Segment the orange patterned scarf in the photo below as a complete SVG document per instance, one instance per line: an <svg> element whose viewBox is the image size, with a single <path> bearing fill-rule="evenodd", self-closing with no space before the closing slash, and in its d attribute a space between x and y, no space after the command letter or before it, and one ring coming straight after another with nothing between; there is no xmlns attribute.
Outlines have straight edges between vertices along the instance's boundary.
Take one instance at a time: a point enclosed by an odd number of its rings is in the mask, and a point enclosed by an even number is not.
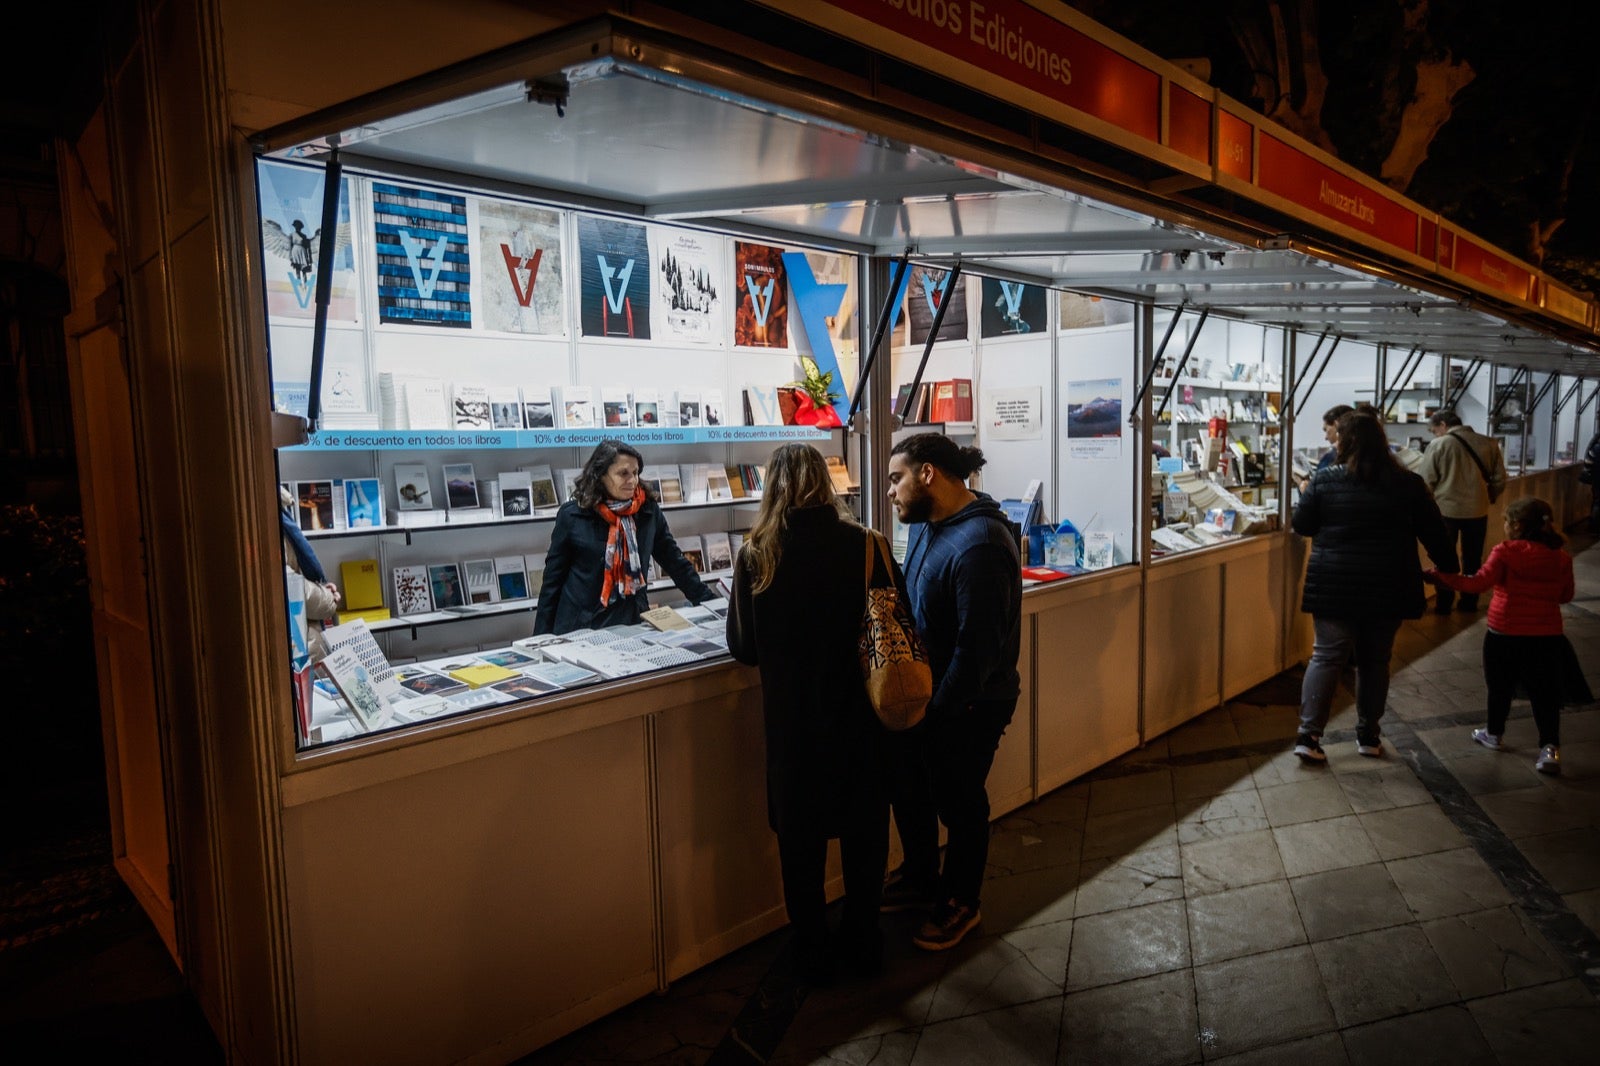
<svg viewBox="0 0 1600 1066"><path fill-rule="evenodd" d="M603 610L614 601L633 596L644 583L642 564L640 560L634 517L645 502L646 494L642 485L637 487L632 499L624 503L604 501L596 505L596 509L605 520L609 527L604 559L605 571L599 604Z"/></svg>

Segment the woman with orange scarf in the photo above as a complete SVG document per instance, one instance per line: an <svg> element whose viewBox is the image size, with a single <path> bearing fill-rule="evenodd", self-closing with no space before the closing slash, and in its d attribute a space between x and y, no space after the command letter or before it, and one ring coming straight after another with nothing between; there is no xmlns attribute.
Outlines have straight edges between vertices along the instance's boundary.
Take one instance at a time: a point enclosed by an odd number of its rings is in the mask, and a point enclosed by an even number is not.
<svg viewBox="0 0 1600 1066"><path fill-rule="evenodd" d="M572 499L563 504L557 514L538 599L534 634L555 633L636 623L648 606L647 586L652 558L693 604L715 597L676 544L659 503L640 479L644 462L638 450L620 441L606 440L597 445L576 481Z"/></svg>

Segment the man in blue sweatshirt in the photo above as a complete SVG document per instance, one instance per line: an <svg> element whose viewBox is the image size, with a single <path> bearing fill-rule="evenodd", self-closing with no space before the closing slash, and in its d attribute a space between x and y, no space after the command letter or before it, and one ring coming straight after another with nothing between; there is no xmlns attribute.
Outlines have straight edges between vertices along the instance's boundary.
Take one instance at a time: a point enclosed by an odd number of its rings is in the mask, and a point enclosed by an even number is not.
<svg viewBox="0 0 1600 1066"><path fill-rule="evenodd" d="M932 908L912 940L918 947L940 951L957 945L980 921L979 899L988 850L989 812L986 781L1000 738L1012 718L1020 692L1019 674L1021 582L1018 546L1000 507L989 496L969 490L966 480L985 463L980 449L959 446L941 434L920 434L904 439L893 448L888 469L888 496L900 520L911 527L904 570L915 621L929 656L935 689L923 725L896 737L895 815L906 859L885 890L885 909L902 909L925 901ZM944 822L949 836L941 873L937 848L937 821Z"/></svg>

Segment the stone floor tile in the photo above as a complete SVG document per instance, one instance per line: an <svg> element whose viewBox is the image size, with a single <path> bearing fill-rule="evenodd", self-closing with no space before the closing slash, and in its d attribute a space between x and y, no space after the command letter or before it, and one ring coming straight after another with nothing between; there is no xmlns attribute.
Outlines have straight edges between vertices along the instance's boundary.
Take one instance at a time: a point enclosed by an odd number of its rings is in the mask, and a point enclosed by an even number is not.
<svg viewBox="0 0 1600 1066"><path fill-rule="evenodd" d="M1398 925L1412 921L1411 913L1382 863L1375 862L1368 865L1343 868L1291 879L1289 883L1307 936L1311 941L1325 940Z"/></svg>
<svg viewBox="0 0 1600 1066"><path fill-rule="evenodd" d="M785 1038L804 1033L803 1040L815 1047L833 1047L924 1024L942 973L950 962L949 952L929 953L910 945L911 920L891 922L885 918L885 959L882 973L870 982L841 981L831 987L812 990L805 998L791 1023Z"/></svg>
<svg viewBox="0 0 1600 1066"><path fill-rule="evenodd" d="M1086 860L1079 869L1075 915L1080 916L1179 898L1184 893L1178 847L1170 845L1138 852L1124 857Z"/></svg>
<svg viewBox="0 0 1600 1066"><path fill-rule="evenodd" d="M1391 877L1416 919L1423 920L1480 910L1512 902L1512 898L1499 878L1472 847L1463 848L1389 861L1385 864Z"/></svg>
<svg viewBox="0 0 1600 1066"><path fill-rule="evenodd" d="M1081 853L1084 860L1128 854L1138 851L1177 843L1174 809L1170 801L1165 804L1090 816L1086 821Z"/></svg>
<svg viewBox="0 0 1600 1066"><path fill-rule="evenodd" d="M1352 809L1358 813L1423 804L1432 802L1432 796L1408 766L1383 766L1373 770L1339 775L1337 779Z"/></svg>
<svg viewBox="0 0 1600 1066"><path fill-rule="evenodd" d="M1268 825L1258 792L1252 789L1226 792L1208 799L1198 798L1177 802L1179 843L1191 843L1201 840L1266 829Z"/></svg>
<svg viewBox="0 0 1600 1066"><path fill-rule="evenodd" d="M1207 1057L1208 1066L1280 1066L1286 1063L1296 1066L1347 1066L1351 1061L1337 1032L1328 1032L1306 1039L1260 1048L1256 1050L1219 1058Z"/></svg>
<svg viewBox="0 0 1600 1066"><path fill-rule="evenodd" d="M1083 832L1077 827L1010 816L995 825L991 831L987 862L992 874L996 876L1078 863Z"/></svg>
<svg viewBox="0 0 1600 1066"><path fill-rule="evenodd" d="M1457 756L1442 760L1447 771L1473 796L1484 795L1540 786L1540 782L1531 764L1531 758L1517 758L1515 752L1509 750L1496 753L1485 751L1483 756L1472 754Z"/></svg>
<svg viewBox="0 0 1600 1066"><path fill-rule="evenodd" d="M1496 758L1499 754L1484 748L1471 739L1471 731L1476 725L1451 725L1416 731L1417 738L1442 759L1468 755L1478 758Z"/></svg>
<svg viewBox="0 0 1600 1066"><path fill-rule="evenodd" d="M1212 711L1174 730L1167 735L1169 752L1173 756L1237 747L1241 741L1239 733L1231 717L1224 712Z"/></svg>
<svg viewBox="0 0 1600 1066"><path fill-rule="evenodd" d="M1498 1066L1498 1061L1466 1008L1459 1005L1451 1005L1343 1030L1342 1037L1351 1062L1369 1066Z"/></svg>
<svg viewBox="0 0 1600 1066"><path fill-rule="evenodd" d="M1269 755L1253 755L1248 757L1253 778L1258 789L1294 783L1319 780L1326 774L1324 768L1309 766L1292 754L1292 744L1286 743L1282 751Z"/></svg>
<svg viewBox="0 0 1600 1066"><path fill-rule="evenodd" d="M1290 746L1298 731L1298 712L1286 708L1283 713L1270 716L1262 716L1234 721L1240 745L1262 744L1271 741L1278 741Z"/></svg>
<svg viewBox="0 0 1600 1066"><path fill-rule="evenodd" d="M1191 950L1195 966L1306 943L1306 936L1294 899L1286 881L1272 881L1198 897L1187 901Z"/></svg>
<svg viewBox="0 0 1600 1066"><path fill-rule="evenodd" d="M1192 897L1282 878L1286 876L1272 831L1263 830L1181 845L1181 854L1186 895Z"/></svg>
<svg viewBox="0 0 1600 1066"><path fill-rule="evenodd" d="M1028 819L1040 824L1056 824L1081 831L1087 815L1088 803L1088 782L1065 786L1052 791L1024 809Z"/></svg>
<svg viewBox="0 0 1600 1066"><path fill-rule="evenodd" d="M1272 830L1286 875L1291 877L1376 862L1379 856L1356 815L1348 815L1320 821L1301 823Z"/></svg>
<svg viewBox="0 0 1600 1066"><path fill-rule="evenodd" d="M1071 992L1172 970L1189 965L1190 957L1185 906L1181 899L1079 918L1074 922L1072 950L1067 972L1067 990Z"/></svg>
<svg viewBox="0 0 1600 1066"><path fill-rule="evenodd" d="M1197 797L1209 798L1222 793L1255 789L1255 784L1251 772L1248 758L1242 756L1209 762L1172 767L1173 798L1180 802Z"/></svg>
<svg viewBox="0 0 1600 1066"><path fill-rule="evenodd" d="M1414 926L1399 926L1311 944L1328 994L1341 1028L1442 1005L1457 998L1448 976L1422 931Z"/></svg>
<svg viewBox="0 0 1600 1066"><path fill-rule="evenodd" d="M1064 981L1071 944L1073 922L1067 921L1023 928L1000 935L967 940L950 952L952 957L934 991L928 1014L929 1024L961 1015L985 1012L1059 995Z"/></svg>
<svg viewBox="0 0 1600 1066"><path fill-rule="evenodd" d="M1600 1046L1600 1005L1578 980L1568 980L1548 985L1532 987L1472 1001L1467 1005L1485 1038L1503 1063L1553 1064L1594 1062L1595 1049Z"/></svg>
<svg viewBox="0 0 1600 1066"><path fill-rule="evenodd" d="M991 876L983 882L981 908L984 930L990 934L1068 919L1074 915L1078 875L1076 866L1059 866L1005 876Z"/></svg>
<svg viewBox="0 0 1600 1066"><path fill-rule="evenodd" d="M1557 892L1567 893L1600 888L1600 830L1585 827L1519 839L1517 843L1521 850Z"/></svg>
<svg viewBox="0 0 1600 1066"><path fill-rule="evenodd" d="M1208 1059L1264 1047L1334 1029L1336 1022L1319 969L1309 946L1298 946L1195 967L1194 974L1200 1027Z"/></svg>
<svg viewBox="0 0 1600 1066"><path fill-rule="evenodd" d="M1046 1063L1055 1061L1059 1042L1061 1002L1058 997L980 1014L968 1015L927 1026L922 1032L911 1060L912 1066L993 1066L997 1063Z"/></svg>
<svg viewBox="0 0 1600 1066"><path fill-rule="evenodd" d="M1556 981L1571 975L1541 934L1516 907L1505 907L1432 920L1421 926L1462 997L1468 999L1509 991L1522 987Z"/></svg>
<svg viewBox="0 0 1600 1066"><path fill-rule="evenodd" d="M1328 774L1315 779L1260 789L1262 804L1270 824L1275 827L1319 820L1352 813L1352 809L1337 780Z"/></svg>
<svg viewBox="0 0 1600 1066"><path fill-rule="evenodd" d="M1440 808L1433 804L1365 813L1358 816L1380 857L1386 860L1454 849L1469 843Z"/></svg>
<svg viewBox="0 0 1600 1066"><path fill-rule="evenodd" d="M831 1047L787 1046L787 1040L767 1062L767 1066L909 1066L921 1034L919 1030L906 1030L881 1034Z"/></svg>
<svg viewBox="0 0 1600 1066"><path fill-rule="evenodd" d="M1583 827L1590 824L1589 812L1581 806L1572 802L1569 795L1562 791L1538 786L1531 788L1478 797L1478 804L1508 837L1516 839Z"/></svg>
<svg viewBox="0 0 1600 1066"><path fill-rule="evenodd" d="M1202 1048L1199 1037L1192 972L1185 969L1067 995L1063 1009L1059 1063L1068 1066L1081 1063L1097 1066L1181 1066L1202 1061Z"/></svg>
<svg viewBox="0 0 1600 1066"><path fill-rule="evenodd" d="M1600 740L1600 709L1577 711L1564 709L1561 715L1561 738L1565 746L1581 742Z"/></svg>
<svg viewBox="0 0 1600 1066"><path fill-rule="evenodd" d="M1092 816L1145 807L1171 804L1173 796L1171 771L1164 769L1091 781L1088 813Z"/></svg>
<svg viewBox="0 0 1600 1066"><path fill-rule="evenodd" d="M1567 906L1593 931L1600 935L1600 889L1562 895Z"/></svg>

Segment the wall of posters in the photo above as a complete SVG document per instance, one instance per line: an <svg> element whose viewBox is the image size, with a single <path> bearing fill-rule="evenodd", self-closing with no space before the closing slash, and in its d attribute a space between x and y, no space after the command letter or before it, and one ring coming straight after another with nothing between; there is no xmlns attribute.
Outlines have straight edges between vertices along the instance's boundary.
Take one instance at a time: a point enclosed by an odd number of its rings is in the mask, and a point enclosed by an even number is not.
<svg viewBox="0 0 1600 1066"><path fill-rule="evenodd" d="M788 284L782 249L758 244L735 242L735 280L736 284L735 341L736 346L784 349L788 348Z"/></svg>
<svg viewBox="0 0 1600 1066"><path fill-rule="evenodd" d="M560 212L526 205L480 199L478 206L479 253L485 266L480 281L483 328L525 334L561 336L565 333L564 311L565 297Z"/></svg>
<svg viewBox="0 0 1600 1066"><path fill-rule="evenodd" d="M323 236L321 230L324 170L260 162L258 174L267 312L273 317L313 319L315 315L316 272ZM350 181L341 177L328 319L353 323L358 319L350 205Z"/></svg>
<svg viewBox="0 0 1600 1066"><path fill-rule="evenodd" d="M465 197L428 189L376 182L372 184L380 322L467 328L472 326L469 239Z"/></svg>
<svg viewBox="0 0 1600 1066"><path fill-rule="evenodd" d="M649 243L645 226L613 219L578 216L580 276L581 331L584 336L650 339L652 322Z"/></svg>
<svg viewBox="0 0 1600 1066"><path fill-rule="evenodd" d="M722 241L714 236L686 230L652 227L649 233L654 291L652 304L654 332L657 338L696 343L711 343L717 340L716 329L722 309Z"/></svg>
<svg viewBox="0 0 1600 1066"><path fill-rule="evenodd" d="M981 336L985 339L1041 332L1047 327L1048 307L1045 288L1022 283L989 278L982 278Z"/></svg>
<svg viewBox="0 0 1600 1066"><path fill-rule="evenodd" d="M1060 302L1060 329L1096 328L1130 322L1133 318L1133 305L1126 302L1062 291Z"/></svg>
<svg viewBox="0 0 1600 1066"><path fill-rule="evenodd" d="M907 295L910 332L910 343L914 346L925 345L940 303L945 298L949 285L949 271L916 265L911 268ZM937 341L965 340L968 335L968 317L964 284L951 294L953 298L940 326Z"/></svg>
<svg viewBox="0 0 1600 1066"><path fill-rule="evenodd" d="M1067 383L1066 424L1069 454L1072 458L1109 460L1120 456L1123 431L1122 403L1123 381L1119 378L1072 380Z"/></svg>

